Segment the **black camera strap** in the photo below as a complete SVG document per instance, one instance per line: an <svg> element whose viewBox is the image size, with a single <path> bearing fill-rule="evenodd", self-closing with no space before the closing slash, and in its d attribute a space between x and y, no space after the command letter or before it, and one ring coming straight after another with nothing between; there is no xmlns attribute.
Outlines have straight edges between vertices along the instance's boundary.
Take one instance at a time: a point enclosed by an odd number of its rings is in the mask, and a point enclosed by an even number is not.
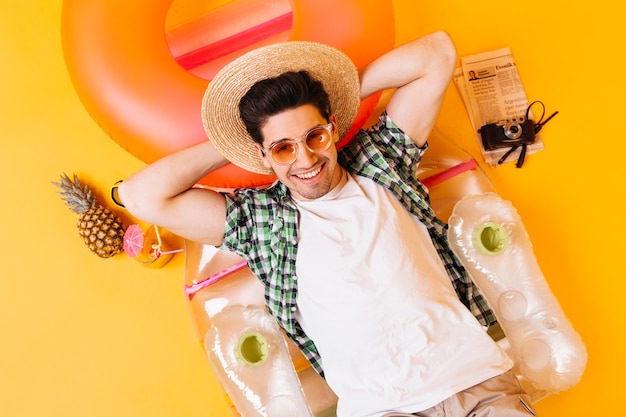
<svg viewBox="0 0 626 417"><path fill-rule="evenodd" d="M535 101L530 103L526 110L526 118L529 119L530 111L532 106L536 104L540 104L542 108L542 112L538 122L534 123L533 128L535 134L539 133L545 124L558 114L558 111L553 112L545 121L543 119L545 115L545 105L540 101ZM521 168L524 163L527 151L527 143L521 144L515 144L498 160L497 164L500 165L506 161L514 151L516 151L521 145L521 150L517 160L516 167Z"/></svg>
<svg viewBox="0 0 626 417"><path fill-rule="evenodd" d="M527 151L527 144L517 144L513 146L498 160L497 164L500 165L504 163L514 151L516 151L521 145L521 149L516 165L517 168L521 168L525 160L526 153Z"/></svg>

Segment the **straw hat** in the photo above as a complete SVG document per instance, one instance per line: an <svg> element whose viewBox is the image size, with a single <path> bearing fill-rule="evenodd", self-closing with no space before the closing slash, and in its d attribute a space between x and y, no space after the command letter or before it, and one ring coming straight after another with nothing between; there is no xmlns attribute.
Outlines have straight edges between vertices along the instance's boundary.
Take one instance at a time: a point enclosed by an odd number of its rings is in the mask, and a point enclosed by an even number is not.
<svg viewBox="0 0 626 417"><path fill-rule="evenodd" d="M314 79L321 81L329 97L332 111L336 116L340 138L346 135L356 116L360 102L360 87L357 69L349 57L339 50L321 43L305 41L291 41L269 45L252 51L236 59L221 69L210 83L204 95L201 109L204 128L209 138L219 152L235 165L256 173L273 174L272 170L264 166L240 116L238 106L241 98L257 81L278 76L285 72L307 70Z"/></svg>

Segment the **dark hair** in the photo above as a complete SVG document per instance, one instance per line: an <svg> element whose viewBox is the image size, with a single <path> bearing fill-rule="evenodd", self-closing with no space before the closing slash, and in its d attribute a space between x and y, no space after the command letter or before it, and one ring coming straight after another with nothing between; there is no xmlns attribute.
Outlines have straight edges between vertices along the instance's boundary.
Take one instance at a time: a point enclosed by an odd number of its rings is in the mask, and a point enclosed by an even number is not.
<svg viewBox="0 0 626 417"><path fill-rule="evenodd" d="M330 100L321 82L313 79L309 73L305 71L287 72L276 77L262 80L253 85L241 99L239 103L240 116L249 134L256 143L263 144L263 138L261 130L269 118L284 111L308 104L312 105L317 108L324 119L328 122L331 113Z"/></svg>

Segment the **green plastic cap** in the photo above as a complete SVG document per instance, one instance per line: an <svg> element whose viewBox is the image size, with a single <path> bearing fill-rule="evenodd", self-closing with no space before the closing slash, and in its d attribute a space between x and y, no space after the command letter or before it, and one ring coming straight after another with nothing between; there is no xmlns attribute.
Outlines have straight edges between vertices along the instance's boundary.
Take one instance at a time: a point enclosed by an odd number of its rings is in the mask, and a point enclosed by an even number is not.
<svg viewBox="0 0 626 417"><path fill-rule="evenodd" d="M264 336L257 332L250 332L242 335L235 347L235 355L237 359L243 366L254 367L262 365L267 360L269 348L268 343Z"/></svg>
<svg viewBox="0 0 626 417"><path fill-rule="evenodd" d="M506 230L501 224L494 222L486 222L476 227L472 234L472 244L479 252L488 255L497 255L503 252L509 245L509 236Z"/></svg>

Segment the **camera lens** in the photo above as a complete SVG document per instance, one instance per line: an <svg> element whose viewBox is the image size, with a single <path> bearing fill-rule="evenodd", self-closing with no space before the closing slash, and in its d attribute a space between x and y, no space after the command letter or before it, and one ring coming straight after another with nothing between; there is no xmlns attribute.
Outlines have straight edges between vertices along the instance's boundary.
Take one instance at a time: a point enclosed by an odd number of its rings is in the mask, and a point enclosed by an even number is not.
<svg viewBox="0 0 626 417"><path fill-rule="evenodd" d="M517 139L522 135L523 131L522 132L522 127L519 123L511 121L508 121L504 126L504 133L507 138L512 139L512 140Z"/></svg>

